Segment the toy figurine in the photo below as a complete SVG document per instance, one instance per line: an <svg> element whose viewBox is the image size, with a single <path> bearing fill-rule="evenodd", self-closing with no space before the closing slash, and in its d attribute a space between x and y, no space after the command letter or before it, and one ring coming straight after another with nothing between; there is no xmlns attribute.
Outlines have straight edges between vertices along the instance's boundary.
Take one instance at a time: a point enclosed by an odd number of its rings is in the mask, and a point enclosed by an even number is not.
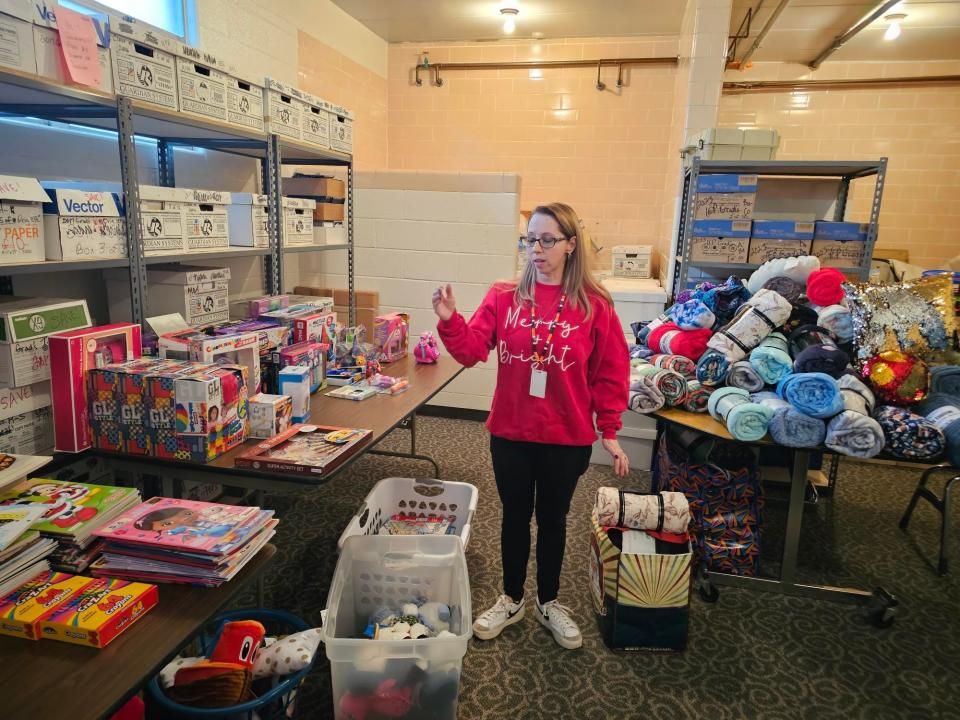
<svg viewBox="0 0 960 720"><path fill-rule="evenodd" d="M440 353L438 345L433 333L429 331L425 331L421 335L419 340L413 351L416 362L426 364L436 363L439 357Z"/></svg>

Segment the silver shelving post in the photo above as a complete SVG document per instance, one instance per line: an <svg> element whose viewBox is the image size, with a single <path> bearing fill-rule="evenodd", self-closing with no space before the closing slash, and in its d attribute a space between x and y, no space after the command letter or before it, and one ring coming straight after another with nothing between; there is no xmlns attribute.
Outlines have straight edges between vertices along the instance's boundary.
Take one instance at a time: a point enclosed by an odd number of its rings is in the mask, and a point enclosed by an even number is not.
<svg viewBox="0 0 960 720"><path fill-rule="evenodd" d="M860 270L860 279L864 282L868 281L871 268L871 261L879 230L879 215L885 179L887 164L887 157L881 157L877 171L873 196L870 213L870 220L866 245L864 252L864 258Z"/></svg>
<svg viewBox="0 0 960 720"><path fill-rule="evenodd" d="M354 265L355 261L354 246L353 206L354 202L354 175L352 159L347 166L347 234L348 274L349 324L352 328L356 323L355 271Z"/></svg>
<svg viewBox="0 0 960 720"><path fill-rule="evenodd" d="M268 228L270 247L270 254L264 257L264 285L266 293L275 295L283 292L282 202L281 167L281 149L279 136L272 134L268 137L265 157L263 163L263 191L268 197Z"/></svg>
<svg viewBox="0 0 960 720"><path fill-rule="evenodd" d="M700 157L694 157L689 172L684 172L684 193L679 220L678 232L680 239L678 250L680 257L680 268L675 274L672 297L674 298L686 288L691 252L691 239L695 209L694 199L696 194L701 165Z"/></svg>
<svg viewBox="0 0 960 720"><path fill-rule="evenodd" d="M133 116L130 98L117 96L117 125L119 148L121 180L124 193L126 212L126 229L132 318L133 322L142 324L145 320L146 290L146 267L142 241L138 169L134 137Z"/></svg>

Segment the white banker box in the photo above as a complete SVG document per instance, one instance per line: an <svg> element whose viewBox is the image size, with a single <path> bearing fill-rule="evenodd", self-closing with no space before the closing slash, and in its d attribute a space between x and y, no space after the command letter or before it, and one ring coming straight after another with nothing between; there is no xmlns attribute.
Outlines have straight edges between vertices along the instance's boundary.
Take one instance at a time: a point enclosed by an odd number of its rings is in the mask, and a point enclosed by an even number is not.
<svg viewBox="0 0 960 720"><path fill-rule="evenodd" d="M125 219L121 202L117 195L107 192L61 189L51 189L47 191L52 201L44 205L44 239L47 260L77 260L127 257L127 252Z"/></svg>
<svg viewBox="0 0 960 720"><path fill-rule="evenodd" d="M33 178L0 175L0 263L28 263L46 260L44 244L42 205L50 199L37 180Z"/></svg>

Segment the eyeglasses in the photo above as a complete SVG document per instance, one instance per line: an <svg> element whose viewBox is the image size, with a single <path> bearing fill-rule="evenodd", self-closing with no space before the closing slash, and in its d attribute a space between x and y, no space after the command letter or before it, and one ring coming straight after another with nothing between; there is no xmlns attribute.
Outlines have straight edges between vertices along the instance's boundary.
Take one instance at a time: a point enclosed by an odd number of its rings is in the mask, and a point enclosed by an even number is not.
<svg viewBox="0 0 960 720"><path fill-rule="evenodd" d="M556 237L549 235L545 235L538 238L530 236L521 236L520 241L527 249L532 249L537 242L539 242L542 249L547 250L552 248L561 240L565 240L568 238L562 237Z"/></svg>

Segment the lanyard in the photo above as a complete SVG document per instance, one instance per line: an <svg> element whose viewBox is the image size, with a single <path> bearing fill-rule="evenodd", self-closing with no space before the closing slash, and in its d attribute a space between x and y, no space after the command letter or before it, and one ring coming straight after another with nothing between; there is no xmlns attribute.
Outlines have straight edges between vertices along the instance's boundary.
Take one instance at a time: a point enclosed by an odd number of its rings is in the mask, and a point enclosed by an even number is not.
<svg viewBox="0 0 960 720"><path fill-rule="evenodd" d="M564 292L561 296L556 314L549 326L547 337L544 343L542 353L537 352L537 332L538 324L534 315L535 307L535 303L531 309L531 358L535 367L546 363L550 355L550 351L552 344L553 334L565 305L566 295Z"/></svg>

